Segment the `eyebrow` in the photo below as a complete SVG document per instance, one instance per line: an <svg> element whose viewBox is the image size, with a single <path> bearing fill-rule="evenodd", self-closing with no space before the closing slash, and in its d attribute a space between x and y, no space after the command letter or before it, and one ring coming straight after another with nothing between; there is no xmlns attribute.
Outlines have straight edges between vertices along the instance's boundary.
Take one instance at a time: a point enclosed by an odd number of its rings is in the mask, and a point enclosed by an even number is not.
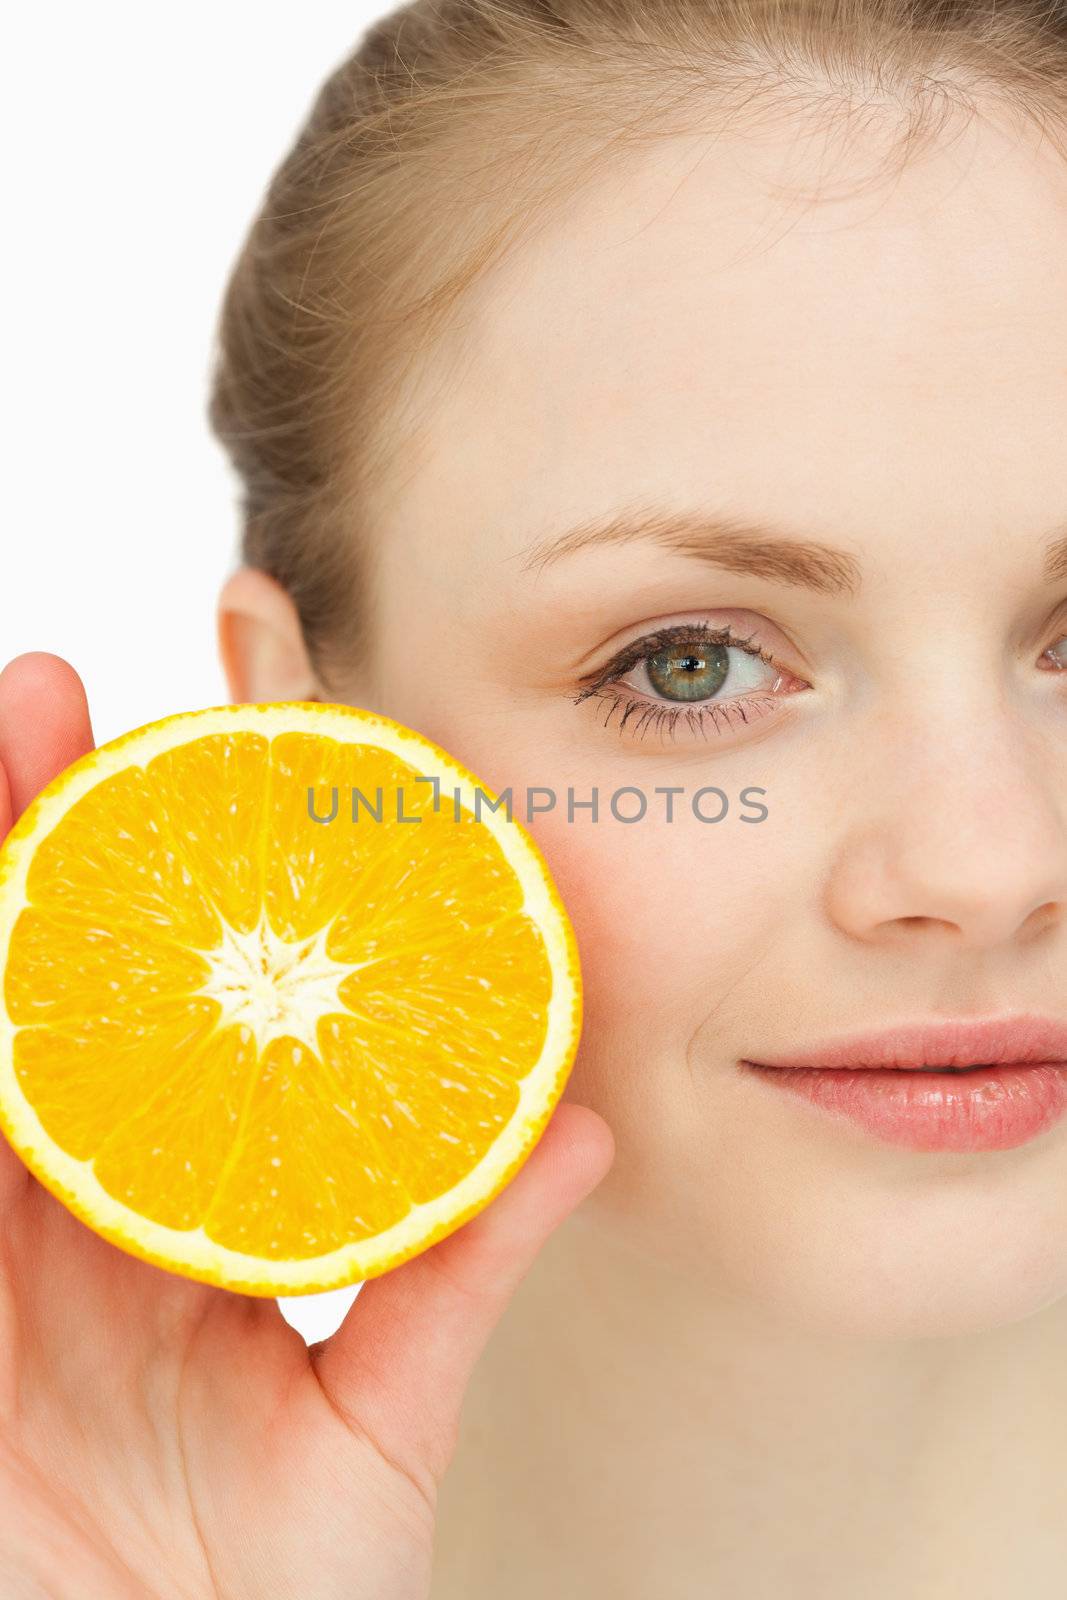
<svg viewBox="0 0 1067 1600"><path fill-rule="evenodd" d="M860 591L863 576L859 562L843 550L759 521L707 512L674 512L656 509L635 515L622 512L591 518L562 534L538 541L526 550L521 571L544 568L581 550L599 546L649 542L725 570L811 590L823 594L854 598ZM1044 577L1051 580L1067 575L1067 523L1055 528L1044 554Z"/></svg>

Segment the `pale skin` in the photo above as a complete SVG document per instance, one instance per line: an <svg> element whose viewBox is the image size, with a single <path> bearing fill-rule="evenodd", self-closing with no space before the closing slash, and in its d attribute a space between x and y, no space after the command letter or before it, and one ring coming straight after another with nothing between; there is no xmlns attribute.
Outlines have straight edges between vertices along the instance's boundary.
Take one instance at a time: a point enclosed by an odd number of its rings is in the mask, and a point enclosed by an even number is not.
<svg viewBox="0 0 1067 1600"><path fill-rule="evenodd" d="M424 731L498 790L679 786L766 789L765 824L568 819L562 810L529 819L572 914L582 954L587 1021L564 1107L524 1172L451 1247L448 1295L471 1273L480 1295L429 1307L445 1276L414 1262L363 1290L339 1336L310 1360L273 1306L193 1288L130 1261L83 1231L9 1163L6 1260L35 1265L12 1279L4 1343L23 1364L4 1396L23 1395L14 1463L34 1462L14 1551L31 1572L63 1541L89 1539L104 1594L148 1593L161 1550L174 1553L191 1595L261 1595L286 1556L326 1575L316 1592L461 1600L650 1600L737 1595L749 1600L938 1600L1061 1593L1066 1550L1067 1129L1001 1153L921 1153L891 1146L776 1095L735 1071L736 1060L902 1019L1037 1011L1064 1019L1067 957L1067 680L1043 663L1067 658L1067 570L1043 572L1045 549L1067 520L1067 167L1049 145L989 117L937 143L894 181L846 195L882 158L876 130L839 148L797 123L712 141L672 138L619 168L475 288L453 343L426 358L417 452L380 506L372 666L344 697ZM599 697L573 702L580 677L664 623L705 621L755 636L777 665L751 681L789 689L752 721L638 735ZM594 547L534 570L529 549L573 523L640 504L757 518L841 551L863 579L856 595L820 593L645 543ZM13 812L92 737L74 669L37 655L0 674L0 753L13 781ZM220 644L234 699L321 698L290 600L268 577L242 569L220 597ZM377 1588L355 1588L352 1542L388 1567ZM67 1511L72 1455L90 1533L75 1533ZM620 696L662 703L634 670ZM413 1390L431 1348L448 1371ZM433 1501L439 1514L432 1577L425 1559Z"/></svg>

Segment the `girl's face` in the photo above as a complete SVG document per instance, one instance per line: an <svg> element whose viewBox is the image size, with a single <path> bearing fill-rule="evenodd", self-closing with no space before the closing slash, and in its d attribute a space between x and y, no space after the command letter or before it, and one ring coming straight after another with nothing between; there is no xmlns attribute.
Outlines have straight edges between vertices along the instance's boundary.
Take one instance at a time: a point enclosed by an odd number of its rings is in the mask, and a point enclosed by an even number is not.
<svg viewBox="0 0 1067 1600"><path fill-rule="evenodd" d="M738 1295L813 1328L891 1336L948 1334L1014 1321L1067 1294L1067 1119L1011 1149L968 1151L907 1149L773 1088L738 1065L892 1023L1035 1013L1067 1020L1067 675L1067 419L1067 165L1037 134L976 122L947 131L903 172L884 176L888 146L872 130L844 141L810 125L663 142L602 181L483 278L449 340L425 360L408 470L378 513L375 679L352 697L426 733L513 801L546 855L577 929L586 986L586 1030L566 1096L600 1110L616 1134L617 1161L587 1207L637 1253L667 1259L696 1287ZM696 677L648 636L675 624L729 626L766 658L712 644ZM710 785L728 797L721 822L699 820L691 797ZM611 524L619 536L579 545L572 531ZM713 819L723 800L708 792L696 804Z"/></svg>

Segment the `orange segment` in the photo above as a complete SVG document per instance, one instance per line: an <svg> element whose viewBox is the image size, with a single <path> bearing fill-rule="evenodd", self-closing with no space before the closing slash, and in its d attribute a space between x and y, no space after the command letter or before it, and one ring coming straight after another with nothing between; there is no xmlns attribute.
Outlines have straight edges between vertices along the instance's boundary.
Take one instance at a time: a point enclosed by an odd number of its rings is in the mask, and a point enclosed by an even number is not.
<svg viewBox="0 0 1067 1600"><path fill-rule="evenodd" d="M497 920L444 947L407 952L379 959L342 980L339 992L348 1009L398 1037L415 1039L427 1068L439 1058L448 1063L467 1058L506 1076L521 1078L535 1065L544 1045L552 972L541 936L532 920L520 912Z"/></svg>
<svg viewBox="0 0 1067 1600"><path fill-rule="evenodd" d="M272 749L275 780L271 795L267 875L267 910L272 925L284 938L299 939L321 928L334 919L346 901L355 896L362 907L367 902L362 886L377 859L412 847L399 836L419 831L420 824L396 824L394 790L402 786L405 813L415 812L419 801L428 798L426 786L413 782L416 770L390 753L366 744L349 745L308 734L292 733L276 737ZM383 818L378 824L358 801L353 823L351 790L363 793ZM316 817L336 816L332 823L313 821L309 811L308 789Z"/></svg>
<svg viewBox="0 0 1067 1600"><path fill-rule="evenodd" d="M233 1145L233 1163L206 1222L210 1236L228 1248L278 1260L315 1258L350 1241L375 1236L411 1212L411 1200L379 1154L363 1110L360 1086L351 1082L351 1056L333 1095L326 1093L321 1061L289 1037L279 1037L267 1045L250 1085L241 1139ZM324 1166L323 1151L334 1153Z"/></svg>
<svg viewBox="0 0 1067 1600"><path fill-rule="evenodd" d="M335 1287L388 1270L472 1217L513 1176L536 1142L568 1077L580 1031L580 977L573 933L543 858L522 826L486 805L476 812L477 780L442 750L399 724L347 707L305 702L211 708L150 723L76 762L41 792L0 848L0 942L4 1005L0 1025L0 1124L38 1178L103 1237L170 1270L260 1295Z"/></svg>
<svg viewBox="0 0 1067 1600"><path fill-rule="evenodd" d="M83 1010L64 1028L56 1023L21 1028L14 1037L14 1063L21 1087L50 1136L77 1159L99 1159L106 1139L159 1091L161 1061L180 1063L179 1077L189 1069L194 1050L213 1033L219 1008L209 1001L168 998L140 1007L126 1007L110 1015Z"/></svg>
<svg viewBox="0 0 1067 1600"><path fill-rule="evenodd" d="M271 763L269 740L261 733L248 732L207 736L178 746L155 757L147 764L146 775L158 804L165 808L173 833L180 833L181 852L194 883L205 886L222 920L241 931L248 931L258 919L263 896L262 850L250 849L250 842L263 838Z"/></svg>
<svg viewBox="0 0 1067 1600"><path fill-rule="evenodd" d="M461 1058L432 1060L408 1033L341 1016L330 1023L324 1050L327 1061L341 1073L345 1062L356 1053L372 1066L361 1087L360 1120L371 1127L377 1144L412 1202L423 1205L448 1192L483 1156L514 1114L520 1099L516 1084L484 1062L474 1067Z"/></svg>
<svg viewBox="0 0 1067 1600"><path fill-rule="evenodd" d="M524 892L497 839L467 810L455 821L450 799L436 812L429 810L418 825L396 824L390 831L392 842L373 853L352 893L330 930L327 951L338 962L364 962L386 955L398 955L401 949L421 951L438 944L447 948L471 929L489 924L520 909ZM404 787L405 810L410 786Z"/></svg>
<svg viewBox="0 0 1067 1600"><path fill-rule="evenodd" d="M200 1227L224 1174L237 1129L246 1086L257 1067L257 1054L249 1029L213 1029L199 1038L195 1046L177 1054L160 1084L158 1061L156 1091L138 1100L127 1115L118 1119L93 1154L93 1172L108 1194L146 1218L175 1230Z"/></svg>
<svg viewBox="0 0 1067 1600"><path fill-rule="evenodd" d="M98 1023L112 1013L159 998L194 991L210 977L211 966L202 952L166 941L154 919L139 928L129 920L112 922L74 915L70 905L57 915L43 896L41 904L21 908L10 938L3 991L10 1019L17 1024Z"/></svg>
<svg viewBox="0 0 1067 1600"><path fill-rule="evenodd" d="M210 948L219 937L219 921L202 884L189 872L178 840L173 836L149 780L140 768L133 765L102 781L79 800L40 844L27 881L27 897L36 903L104 922L133 923L140 930L169 934L181 943Z"/></svg>

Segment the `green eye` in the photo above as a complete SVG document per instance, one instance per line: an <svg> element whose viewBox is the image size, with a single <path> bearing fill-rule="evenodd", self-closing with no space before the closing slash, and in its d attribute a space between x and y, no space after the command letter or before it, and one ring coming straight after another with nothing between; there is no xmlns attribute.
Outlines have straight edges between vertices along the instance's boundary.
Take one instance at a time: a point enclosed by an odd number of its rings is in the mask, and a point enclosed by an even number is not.
<svg viewBox="0 0 1067 1600"><path fill-rule="evenodd" d="M729 648L723 644L704 647L685 646L666 649L646 657L645 663L649 679L658 692L676 700L702 700L714 695L726 679L730 668Z"/></svg>

